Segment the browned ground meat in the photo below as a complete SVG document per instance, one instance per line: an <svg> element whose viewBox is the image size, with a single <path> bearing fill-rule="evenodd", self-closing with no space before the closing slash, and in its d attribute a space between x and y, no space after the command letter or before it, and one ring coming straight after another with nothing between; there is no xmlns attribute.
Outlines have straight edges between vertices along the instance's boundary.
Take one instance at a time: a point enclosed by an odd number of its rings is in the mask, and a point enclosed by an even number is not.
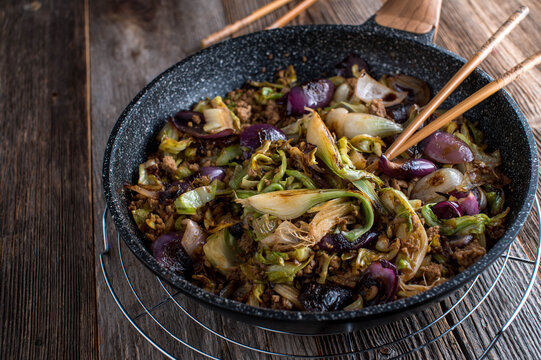
<svg viewBox="0 0 541 360"><path fill-rule="evenodd" d="M492 227L487 227L486 230L490 238L494 239L498 239L503 236L506 230L506 228L502 225L498 226Z"/></svg>
<svg viewBox="0 0 541 360"><path fill-rule="evenodd" d="M276 294L271 296L271 301L272 305L270 306L274 309L277 309L290 310L293 308L293 304L288 300L285 298L281 296Z"/></svg>
<svg viewBox="0 0 541 360"><path fill-rule="evenodd" d="M235 112L236 114L242 122L248 123L250 118L252 114L252 106L249 104L244 100L238 100L235 104Z"/></svg>
<svg viewBox="0 0 541 360"><path fill-rule="evenodd" d="M485 248L479 245L477 241L476 241L469 244L462 249L459 248L454 251L453 257L457 262L459 266L459 271L462 272L472 264L479 260L483 256L487 253Z"/></svg>
<svg viewBox="0 0 541 360"><path fill-rule="evenodd" d="M408 183L404 180L393 179L395 178L391 179L391 186L397 190L401 190L401 191L408 188Z"/></svg>
<svg viewBox="0 0 541 360"><path fill-rule="evenodd" d="M427 237L430 241L432 239L437 235L439 235L439 226L433 226L435 227L431 227L426 230Z"/></svg>
<svg viewBox="0 0 541 360"><path fill-rule="evenodd" d="M191 163L188 165L188 169L193 172L195 172L199 170L199 165L195 163Z"/></svg>
<svg viewBox="0 0 541 360"><path fill-rule="evenodd" d="M331 259L329 266L329 273L330 273L334 272L340 268L341 262L339 257L337 256L333 256Z"/></svg>
<svg viewBox="0 0 541 360"><path fill-rule="evenodd" d="M228 272L226 277L228 281L238 281L243 282L247 280L245 275L243 271L238 267L235 267Z"/></svg>
<svg viewBox="0 0 541 360"><path fill-rule="evenodd" d="M163 169L170 173L174 173L177 171L177 167L174 158L171 156L168 155L164 156L162 160L162 164L161 164Z"/></svg>
<svg viewBox="0 0 541 360"><path fill-rule="evenodd" d="M427 229L426 232L429 244L432 243L432 246L429 247L430 251L434 251L438 252L441 251L441 247L439 244L439 237L440 239L439 230L439 226L435 226Z"/></svg>
<svg viewBox="0 0 541 360"><path fill-rule="evenodd" d="M317 262L316 261L314 258L306 267L298 272L297 272L296 276L305 276L313 273L315 267Z"/></svg>
<svg viewBox="0 0 541 360"><path fill-rule="evenodd" d="M442 277L442 270L443 266L441 264L431 263L430 264L423 266L421 266L419 272L420 270L421 277L426 281L426 285L430 285L435 281Z"/></svg>
<svg viewBox="0 0 541 360"><path fill-rule="evenodd" d="M486 164L475 159L472 163L473 166L471 168L468 172L470 179L474 182L484 183L501 186L504 185L508 185L511 181L508 177L503 174L500 170L492 168Z"/></svg>
<svg viewBox="0 0 541 360"><path fill-rule="evenodd" d="M255 249L255 245L256 245L254 241L251 237L247 232L244 232L237 244L238 246L244 254L251 254Z"/></svg>
<svg viewBox="0 0 541 360"><path fill-rule="evenodd" d="M413 254L415 254L419 249L419 241L413 235L409 235L403 242L402 240L402 246L401 251L405 253L409 258L413 258ZM416 234L415 227L411 233L412 234ZM416 224L413 226L416 227L420 225Z"/></svg>
<svg viewBox="0 0 541 360"><path fill-rule="evenodd" d="M269 100L265 109L263 115L266 120L266 122L272 125L276 124L280 121L281 117L280 106L273 100Z"/></svg>
<svg viewBox="0 0 541 360"><path fill-rule="evenodd" d="M387 113L384 105L383 104L381 99L375 99L368 104L367 108L369 113L383 118L387 117Z"/></svg>

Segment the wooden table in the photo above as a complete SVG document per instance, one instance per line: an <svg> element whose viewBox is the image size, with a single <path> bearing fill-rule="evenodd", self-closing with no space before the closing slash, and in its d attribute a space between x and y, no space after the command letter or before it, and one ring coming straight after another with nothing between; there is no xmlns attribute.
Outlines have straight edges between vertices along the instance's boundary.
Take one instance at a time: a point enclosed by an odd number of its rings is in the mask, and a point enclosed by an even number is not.
<svg viewBox="0 0 541 360"><path fill-rule="evenodd" d="M168 0L23 1L5 0L0 5L0 270L0 359L40 359L47 358L158 359L163 357L130 326L112 300L99 267L98 254L102 251L101 218L104 207L101 179L103 150L110 130L122 110L143 85L172 64L197 50L200 39L263 5L268 0ZM541 2L534 0L454 0L444 1L437 43L465 57L469 56L508 15L522 3L530 6L531 14L497 49L481 67L494 76L541 47ZM178 299L211 327L244 341L253 341L271 349L289 352L325 353L347 350L350 343L360 346L371 345L374 338L391 340L431 320L451 303L443 302L419 315L384 328L342 336L297 338L275 335L224 319L188 301ZM494 336L491 324L499 324L510 315L493 311L522 291L525 283L519 281L529 267L512 263L493 294L472 316L464 326L458 327L439 341L417 352L411 358L471 359ZM541 359L541 292L538 284L523 310L490 354L492 358ZM321 0L293 23L336 23L361 24L380 7L380 0ZM154 312L168 319L180 334L217 356L228 359L257 358L254 354L216 339L179 314L170 301ZM526 115L537 139L541 142L541 72L537 69L507 88ZM147 289L142 299L150 305L164 297L155 279L126 250L124 260L137 289ZM120 272L118 253L113 253L106 258L114 287L133 315L141 312ZM533 259L536 248L537 220L531 215L512 251ZM168 341L146 314L136 321L181 359L200 358L196 353ZM428 333L394 349L385 349L370 358L395 355L409 346L423 343L457 321L456 315L450 315ZM243 33L261 29L286 11L281 10L247 28ZM492 268L488 275L493 276L497 268Z"/></svg>

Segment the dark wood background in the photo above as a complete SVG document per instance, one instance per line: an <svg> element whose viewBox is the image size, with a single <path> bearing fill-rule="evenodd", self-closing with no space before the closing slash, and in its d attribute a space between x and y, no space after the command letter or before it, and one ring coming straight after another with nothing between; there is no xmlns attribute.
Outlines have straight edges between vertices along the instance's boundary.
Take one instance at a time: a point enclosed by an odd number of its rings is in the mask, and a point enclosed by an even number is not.
<svg viewBox="0 0 541 360"><path fill-rule="evenodd" d="M108 134L122 110L141 87L170 65L197 50L200 39L262 6L269 0L163 0L27 1L3 0L0 7L0 359L89 358L116 359L159 359L164 357L136 333L116 307L107 289L99 266L98 255L102 250L101 217L104 207L101 180L102 155ZM541 3L537 0L444 0L437 43L467 58L520 4L528 5L532 13L489 57L481 67L494 76L541 48ZM319 354L347 350L351 346L373 346L375 339L391 340L433 319L451 304L453 298L390 326L344 336L320 337L284 337L229 321L179 297L179 301L212 327L240 340L281 351ZM470 359L478 355L510 312L497 310L508 303L516 303L516 295L522 291L531 265L512 262L504 274L502 283L466 323L435 343L409 357L414 358ZM490 354L492 358L541 359L540 291L537 285L522 312ZM292 24L323 23L361 24L381 6L380 0L320 0ZM180 335L219 357L230 359L257 358L254 354L217 340L180 315L170 301L153 312ZM535 70L507 88L528 118L539 144L541 137L541 71ZM125 250L126 267L147 304L153 304L165 297L156 280ZM392 356L441 333L476 303L470 299L457 315L448 316L427 334L392 349L385 349L367 358ZM106 258L114 286L132 314L141 313L120 271L115 253ZM513 254L533 258L536 250L537 220L531 215L513 248ZM181 359L202 357L166 339L147 316L140 316L137 322ZM239 34L261 29L283 14L289 6L251 25ZM495 265L480 281L486 287L499 268ZM474 296L480 297L482 291L474 290Z"/></svg>

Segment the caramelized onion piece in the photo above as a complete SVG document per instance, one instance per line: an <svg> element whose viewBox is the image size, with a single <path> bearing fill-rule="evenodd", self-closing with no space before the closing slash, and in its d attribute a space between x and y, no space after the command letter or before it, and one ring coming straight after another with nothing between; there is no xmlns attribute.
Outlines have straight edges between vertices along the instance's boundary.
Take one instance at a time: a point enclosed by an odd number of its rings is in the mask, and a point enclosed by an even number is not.
<svg viewBox="0 0 541 360"><path fill-rule="evenodd" d="M287 113L293 115L300 115L308 112L304 109L307 108L315 109L324 107L328 105L332 99L334 91L334 85L329 79L321 79L316 81L311 81L303 85L293 87L287 95Z"/></svg>
<svg viewBox="0 0 541 360"><path fill-rule="evenodd" d="M458 202L450 201L443 201L436 204L432 207L432 210L436 216L440 219L449 219L462 216L463 214L463 210Z"/></svg>
<svg viewBox="0 0 541 360"><path fill-rule="evenodd" d="M363 72L357 80L355 91L356 96L361 100L366 103L370 102L377 99L381 99L384 106L392 106L401 103L407 95L407 92L400 92L389 88L372 78L367 73Z"/></svg>
<svg viewBox="0 0 541 360"><path fill-rule="evenodd" d="M207 133L203 130L204 120L204 116L201 112L188 111L182 110L177 113L171 120L175 127L179 130L200 139L208 140L212 140L219 139L233 135L234 135L234 129L227 129L213 134ZM199 123L195 119L196 117L199 118Z"/></svg>
<svg viewBox="0 0 541 360"><path fill-rule="evenodd" d="M473 161L474 157L470 148L461 140L451 134L441 131L437 131L421 142L423 148L423 152L425 156L434 161L447 164L459 164Z"/></svg>
<svg viewBox="0 0 541 360"><path fill-rule="evenodd" d="M429 101L431 97L431 93L430 88L426 82L417 78L408 75L399 74L386 77L387 84L392 88L398 91L407 91L408 93L406 100L409 103L414 103L420 106L426 105Z"/></svg>
<svg viewBox="0 0 541 360"><path fill-rule="evenodd" d="M383 259L381 259L370 264L366 270L361 275L356 287L356 291L365 299L365 304L370 305L386 303L393 300L397 294L399 276L397 268L391 263Z"/></svg>
<svg viewBox="0 0 541 360"><path fill-rule="evenodd" d="M269 124L254 124L244 129L240 135L240 145L249 148L253 151L260 147L264 140L276 141L279 140L286 140L287 138L283 131Z"/></svg>
<svg viewBox="0 0 541 360"><path fill-rule="evenodd" d="M400 160L390 162L383 154L378 161L379 170L385 174L393 178L405 179L409 179L417 177L422 177L431 173L437 169L436 165L430 161L425 159L410 159L403 161L398 161Z"/></svg>
<svg viewBox="0 0 541 360"><path fill-rule="evenodd" d="M193 271L193 264L191 259L181 245L182 233L169 233L160 236L150 246L151 253L160 264L168 269L182 274L188 277Z"/></svg>

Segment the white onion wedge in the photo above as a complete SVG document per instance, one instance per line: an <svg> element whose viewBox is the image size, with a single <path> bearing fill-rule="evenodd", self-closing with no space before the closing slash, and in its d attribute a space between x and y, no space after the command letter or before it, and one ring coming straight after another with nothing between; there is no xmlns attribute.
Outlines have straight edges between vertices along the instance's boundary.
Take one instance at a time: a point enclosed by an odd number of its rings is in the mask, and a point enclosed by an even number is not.
<svg viewBox="0 0 541 360"><path fill-rule="evenodd" d="M339 138L344 136L351 139L359 135L368 135L372 136L385 137L399 133L403 130L402 126L390 120L373 115L364 113L349 113L346 109L338 108L330 111L326 117L326 123L336 134Z"/></svg>
<svg viewBox="0 0 541 360"><path fill-rule="evenodd" d="M355 95L364 102L367 103L377 99L381 99L384 106L388 107L394 105L401 103L407 95L407 92L398 92L389 88L372 78L367 73L363 72L358 79L355 90Z"/></svg>

